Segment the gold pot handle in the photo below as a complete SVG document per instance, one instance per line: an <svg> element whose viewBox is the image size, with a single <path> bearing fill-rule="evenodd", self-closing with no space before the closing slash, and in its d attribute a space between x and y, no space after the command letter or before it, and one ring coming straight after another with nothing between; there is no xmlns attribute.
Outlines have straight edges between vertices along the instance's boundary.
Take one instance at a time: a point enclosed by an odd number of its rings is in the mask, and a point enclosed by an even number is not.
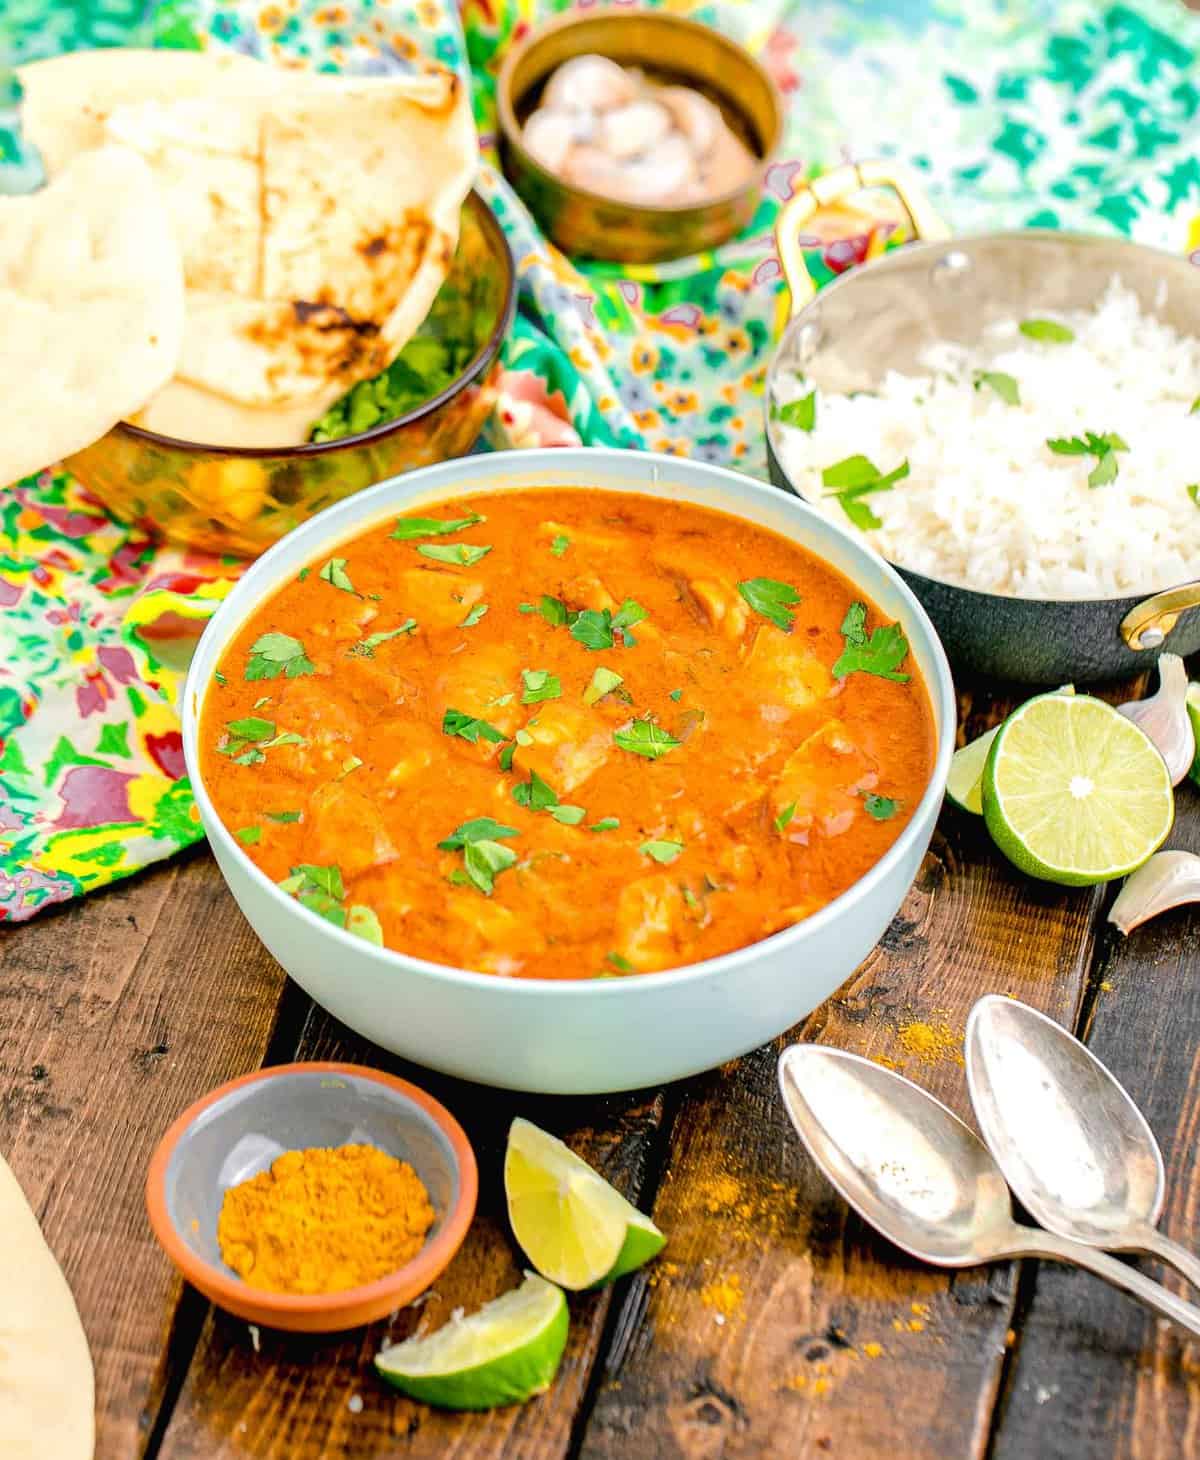
<svg viewBox="0 0 1200 1460"><path fill-rule="evenodd" d="M859 191L870 188L891 187L907 214L914 239L935 240L950 238L950 230L931 205L914 173L902 164L879 160L840 166L805 183L779 213L775 230L776 243L784 276L791 295L791 314L796 315L818 292L807 267L799 240L805 224L820 210L845 201Z"/></svg>
<svg viewBox="0 0 1200 1460"><path fill-rule="evenodd" d="M1161 592L1137 604L1122 620L1120 626L1121 636L1128 647L1135 652L1155 649L1161 646L1183 612L1200 606L1200 579Z"/></svg>

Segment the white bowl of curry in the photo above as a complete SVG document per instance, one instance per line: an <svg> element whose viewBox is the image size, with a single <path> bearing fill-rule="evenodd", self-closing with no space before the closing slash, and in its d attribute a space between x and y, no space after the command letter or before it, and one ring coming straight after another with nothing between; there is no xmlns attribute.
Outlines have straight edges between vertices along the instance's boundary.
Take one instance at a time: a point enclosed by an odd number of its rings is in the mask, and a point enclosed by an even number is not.
<svg viewBox="0 0 1200 1460"><path fill-rule="evenodd" d="M295 530L250 569L214 616L192 661L183 712L185 754L203 824L231 892L269 950L308 993L358 1032L424 1065L497 1086L555 1093L595 1093L659 1083L715 1066L790 1028L837 988L878 941L911 886L931 837L954 745L955 697L945 654L921 606L891 567L799 501L727 470L652 454L580 449L475 457L414 472L353 496Z"/></svg>

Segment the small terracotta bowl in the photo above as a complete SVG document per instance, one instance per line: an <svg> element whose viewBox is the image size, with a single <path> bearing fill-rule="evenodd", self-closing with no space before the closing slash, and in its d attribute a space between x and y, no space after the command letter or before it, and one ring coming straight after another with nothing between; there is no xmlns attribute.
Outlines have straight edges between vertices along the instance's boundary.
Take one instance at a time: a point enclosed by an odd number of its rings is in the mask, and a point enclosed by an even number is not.
<svg viewBox="0 0 1200 1460"><path fill-rule="evenodd" d="M434 1283L461 1245L475 1212L478 1182L475 1156L458 1122L439 1102L408 1082L365 1067L334 1063L297 1063L264 1069L220 1086L187 1109L167 1131L151 1159L145 1191L149 1218L157 1239L186 1279L218 1306L253 1323L294 1332L336 1332L377 1320L410 1302ZM217 1238L217 1222L225 1190L261 1172L288 1149L369 1143L410 1164L426 1187L437 1217L423 1248L407 1266L368 1285L324 1295L290 1296L253 1288L222 1263Z"/></svg>

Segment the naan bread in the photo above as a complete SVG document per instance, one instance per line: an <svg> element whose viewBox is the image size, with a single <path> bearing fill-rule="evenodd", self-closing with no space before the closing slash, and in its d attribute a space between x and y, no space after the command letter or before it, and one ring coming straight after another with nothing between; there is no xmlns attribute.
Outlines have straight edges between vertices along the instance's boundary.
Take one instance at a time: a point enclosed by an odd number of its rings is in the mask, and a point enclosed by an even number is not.
<svg viewBox="0 0 1200 1460"><path fill-rule="evenodd" d="M168 215L145 161L127 148L109 146L77 156L39 193L0 199L0 312L5 344L0 356L0 396L4 398L6 421L0 436L0 485L5 485L95 441L121 419L135 413L176 371L183 336L184 294L181 264Z"/></svg>
<svg viewBox="0 0 1200 1460"><path fill-rule="evenodd" d="M71 1291L10 1168L0 1157L0 1455L6 1460L92 1460L94 1449L94 1373L89 1348Z"/></svg>
<svg viewBox="0 0 1200 1460"><path fill-rule="evenodd" d="M161 188L184 256L188 321L176 379L137 416L138 423L165 434L226 445L282 445L303 441L313 421L356 382L378 373L394 359L424 319L448 271L457 241L459 212L476 174L477 148L469 100L458 78L446 70L400 77L344 78L280 70L243 58L211 57L212 90L201 85L203 56L110 51L104 76L76 67L75 112L47 88L47 69L77 58L38 63L22 72L31 100L26 127L51 167L92 128L142 153ZM163 65L179 79L173 100Z"/></svg>

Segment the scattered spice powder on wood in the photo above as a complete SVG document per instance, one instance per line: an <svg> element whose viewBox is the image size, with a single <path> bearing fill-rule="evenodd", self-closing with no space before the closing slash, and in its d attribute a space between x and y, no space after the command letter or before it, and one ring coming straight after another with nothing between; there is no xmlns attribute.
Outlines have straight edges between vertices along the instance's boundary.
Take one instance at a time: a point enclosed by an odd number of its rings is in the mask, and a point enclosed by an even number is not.
<svg viewBox="0 0 1200 1460"><path fill-rule="evenodd" d="M400 1269L419 1252L436 1217L426 1189L411 1166L368 1144L349 1144L334 1148L310 1148L285 1152L266 1170L226 1191L218 1221L218 1239L223 1261L251 1286L273 1292L298 1295L334 1293L369 1283Z"/></svg>
<svg viewBox="0 0 1200 1460"><path fill-rule="evenodd" d="M909 1021L900 1024L898 1030L899 1041L906 1054L928 1065L932 1065L947 1057L962 1065L961 1038L946 1022Z"/></svg>
<svg viewBox="0 0 1200 1460"><path fill-rule="evenodd" d="M723 1278L718 1278L707 1284L700 1291L701 1300L706 1306L716 1310L718 1314L727 1317L732 1316L740 1307L743 1300L743 1295L740 1275L735 1273Z"/></svg>

